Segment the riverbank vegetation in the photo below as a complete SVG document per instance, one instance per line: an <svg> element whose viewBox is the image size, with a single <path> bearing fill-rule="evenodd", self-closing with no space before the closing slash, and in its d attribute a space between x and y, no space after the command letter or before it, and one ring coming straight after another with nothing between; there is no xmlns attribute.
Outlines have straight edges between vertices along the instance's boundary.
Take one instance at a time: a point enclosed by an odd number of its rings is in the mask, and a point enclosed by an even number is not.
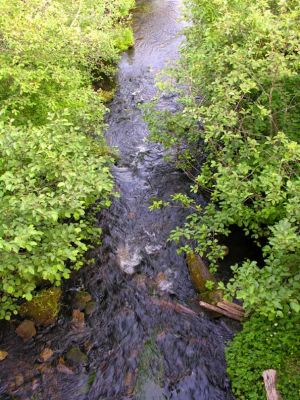
<svg viewBox="0 0 300 400"><path fill-rule="evenodd" d="M296 0L233 0L186 0L186 17L191 23L186 29L186 42L182 47L180 63L158 85L161 92L177 91L181 108L178 112L159 110L155 102L147 108L148 118L152 139L161 143L192 180L191 192L176 194L169 201L156 200L151 209L172 204L183 206L191 210L185 224L171 232L171 238L177 242L183 252L195 252L207 257L213 272L227 251L219 241L221 235L229 236L232 226L238 226L260 247L264 261L262 266L255 260L247 260L238 265L232 266L233 276L229 283L219 285L228 295L241 300L250 319L243 332L237 335L228 351L228 367L237 399L263 399L262 368L279 368L280 380L289 369L285 365L296 365L281 386L286 399L297 399L300 387L299 367L293 362L297 357L295 352L290 351L300 334L298 326L300 282L299 258L300 254L299 221L300 184L299 173L300 147L299 141L300 117L300 57L299 53L300 31L300 3ZM199 194L205 194L210 201L205 208L198 203ZM267 357L270 348L274 350L273 357ZM275 328L289 326L288 332ZM266 362L258 360L264 356Z"/></svg>
<svg viewBox="0 0 300 400"><path fill-rule="evenodd" d="M103 136L106 91L108 82L112 81L120 52L133 44L133 36L128 24L128 15L134 0L77 0L44 0L0 0L0 97L1 101L0 124L0 242L1 255L0 276L0 318L10 318L17 310L20 299L31 300L37 287L47 282L58 286L63 278L68 278L72 269L78 269L82 264L82 257L87 248L87 242L94 237L99 237L99 232L92 225L92 217L86 215L86 210L92 207L100 209L109 205L114 184L108 168L113 161Z"/></svg>

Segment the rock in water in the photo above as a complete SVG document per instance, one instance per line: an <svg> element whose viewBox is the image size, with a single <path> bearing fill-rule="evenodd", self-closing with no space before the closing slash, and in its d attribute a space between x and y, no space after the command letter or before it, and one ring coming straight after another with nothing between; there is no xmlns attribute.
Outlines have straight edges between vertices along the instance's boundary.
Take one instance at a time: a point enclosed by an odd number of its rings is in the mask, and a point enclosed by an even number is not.
<svg viewBox="0 0 300 400"><path fill-rule="evenodd" d="M205 263L199 255L194 253L188 253L187 256L187 263L190 276L193 284L196 290L198 290L201 294L201 299L211 304L215 304L222 299L223 294L221 290L217 289L217 283L215 278L213 274L209 270ZM206 283L209 281L214 282L213 288L209 290L206 286Z"/></svg>
<svg viewBox="0 0 300 400"><path fill-rule="evenodd" d="M209 281L215 281L215 279L208 269L208 268L200 256L194 253L191 253L187 254L187 262L188 268L192 282L195 288L199 291L207 291L206 282Z"/></svg>
<svg viewBox="0 0 300 400"><path fill-rule="evenodd" d="M73 310L72 317L72 324L73 328L80 330L81 330L84 328L85 324L85 317L84 313L77 309L75 310Z"/></svg>
<svg viewBox="0 0 300 400"><path fill-rule="evenodd" d="M16 331L17 335L23 339L24 341L25 342L29 340L36 335L36 330L34 322L33 322L29 320L24 320L16 329Z"/></svg>
<svg viewBox="0 0 300 400"><path fill-rule="evenodd" d="M36 325L48 326L54 324L60 310L60 306L61 288L50 288L40 291L31 301L23 303L20 308L19 312L21 316L26 317L33 319Z"/></svg>
<svg viewBox="0 0 300 400"><path fill-rule="evenodd" d="M60 356L59 362L60 363L58 363L56 368L58 372L69 375L73 375L74 373L74 371L69 368L65 365L64 359L61 357Z"/></svg>
<svg viewBox="0 0 300 400"><path fill-rule="evenodd" d="M92 301L88 302L85 308L85 313L86 315L90 315L94 313L97 307L97 303L95 301Z"/></svg>
<svg viewBox="0 0 300 400"><path fill-rule="evenodd" d="M16 375L15 380L16 387L22 386L24 383L24 377L23 375L19 373L19 374Z"/></svg>
<svg viewBox="0 0 300 400"><path fill-rule="evenodd" d="M53 355L53 350L49 348L44 348L41 352L39 356L40 360L43 362L47 362Z"/></svg>
<svg viewBox="0 0 300 400"><path fill-rule="evenodd" d="M81 292L77 292L75 296L75 300L74 304L75 308L81 310L79 311L83 311L88 303L92 300L91 294L85 291L79 291Z"/></svg>
<svg viewBox="0 0 300 400"><path fill-rule="evenodd" d="M88 359L87 355L82 352L77 346L74 346L68 351L66 355L66 359L73 365L84 365L86 364Z"/></svg>
<svg viewBox="0 0 300 400"><path fill-rule="evenodd" d="M0 351L0 361L3 361L8 356L8 352L1 350Z"/></svg>

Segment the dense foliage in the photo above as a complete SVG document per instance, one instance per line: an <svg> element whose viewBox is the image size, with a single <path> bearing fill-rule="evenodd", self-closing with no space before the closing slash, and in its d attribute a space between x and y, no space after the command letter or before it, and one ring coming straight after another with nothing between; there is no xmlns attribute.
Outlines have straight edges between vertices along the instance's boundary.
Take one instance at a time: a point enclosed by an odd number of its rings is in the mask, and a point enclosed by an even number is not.
<svg viewBox="0 0 300 400"><path fill-rule="evenodd" d="M262 400L266 398L262 376L263 371L272 368L278 370L278 379L277 386L284 400L298 400L300 393L300 376L299 372L300 366L300 337L299 333L300 315L296 314L295 316L281 318L276 322L271 323L266 318L254 317L249 321L244 324L243 332L235 337L227 351L226 355L228 367L228 372L232 380L232 387L237 399L246 400Z"/></svg>
<svg viewBox="0 0 300 400"><path fill-rule="evenodd" d="M238 225L259 244L263 244L264 268L259 267L255 261L248 261L233 267L234 275L227 288L229 294L243 300L246 310L250 313L256 311L271 319L281 317L289 311L299 312L300 271L298 262L300 254L299 221L300 186L299 173L300 146L299 142L300 115L300 58L299 54L300 24L300 3L296 0L206 0L187 0L187 16L193 22L186 30L187 41L182 50L182 56L179 66L171 73L170 78L160 83L161 90L166 91L170 88L179 92L180 112L158 112L153 116L154 103L150 108L149 119L153 139L159 141L168 149L174 149L178 165L185 170L194 182L191 191L196 194L205 190L211 201L203 210L197 203L197 195L190 196L186 194L176 195L172 200L192 209L186 224L172 232L171 238L179 242L184 239L185 243L181 250L189 251L193 248L202 255L206 253L213 269L225 251L218 241L220 234L228 235L233 225ZM156 201L152 208L163 206L163 201Z"/></svg>
<svg viewBox="0 0 300 400"><path fill-rule="evenodd" d="M299 371L299 310L300 276L299 263L300 249L299 226L300 181L299 176L300 147L299 140L300 118L300 2L296 0L186 0L186 17L191 22L186 29L186 41L182 49L180 62L158 84L161 93L177 91L180 108L176 112L161 110L155 101L146 108L152 139L162 143L170 155L192 180L191 193L178 193L168 200L157 199L152 205L152 209L170 205L187 207L190 211L185 224L171 232L171 238L181 245L180 251L195 251L208 258L213 271L226 251L219 241L221 235L227 236L233 226L238 226L262 248L264 266L249 260L233 267L233 277L227 285L219 284L226 294L242 300L248 315L252 316L230 345L227 352L228 369L236 398L243 400L262 400L265 396L262 375L263 369L276 368L279 375L279 389L285 399L298 399L300 386ZM206 194L209 201L206 207L199 206L199 194Z"/></svg>
<svg viewBox="0 0 300 400"><path fill-rule="evenodd" d="M106 110L103 102L107 81L112 80L120 51L132 44L133 38L126 19L134 0L44 0L0 0L0 98L1 102L0 123L0 247L1 251L0 276L0 318L8 318L16 311L19 299L30 300L37 286L46 281L59 286L62 278L69 277L71 269L81 267L87 239L96 234L85 214L87 208L97 201L97 208L107 206L114 185L108 168L112 160L103 138L103 117ZM96 92L93 87L100 88Z"/></svg>

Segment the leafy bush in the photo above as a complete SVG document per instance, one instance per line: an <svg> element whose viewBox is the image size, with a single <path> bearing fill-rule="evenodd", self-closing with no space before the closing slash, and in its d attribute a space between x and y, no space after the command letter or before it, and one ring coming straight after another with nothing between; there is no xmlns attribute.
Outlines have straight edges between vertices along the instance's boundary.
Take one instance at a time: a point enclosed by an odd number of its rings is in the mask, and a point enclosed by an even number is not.
<svg viewBox="0 0 300 400"><path fill-rule="evenodd" d="M203 209L188 194L173 197L174 201L192 210L184 226L172 231L171 238L179 242L184 238L185 244L180 250L189 252L193 246L198 253L207 255L213 268L217 267L218 259L223 257L224 249L217 240L220 234L229 235L231 225L238 225L260 245L263 239L267 239L267 244L262 249L265 261L265 268L258 267L256 263L248 261L233 268L234 276L227 288L229 295L242 299L248 312L257 311L271 319L291 311L299 312L300 271L298 262L300 253L299 224L300 218L299 210L300 194L299 165L300 156L299 131L300 126L299 25L300 5L298 1L260 0L255 2L248 0L187 0L187 16L192 23L186 30L187 41L182 50L182 57L178 67L171 72L169 79L159 83L161 91L177 90L181 107L180 112L160 111L153 112L156 108L155 102L149 107L148 116L153 139L160 142L168 149L173 149L177 163L194 181L190 191L196 194L205 191L210 199L209 205ZM153 208L160 207L163 203L155 202Z"/></svg>
<svg viewBox="0 0 300 400"><path fill-rule="evenodd" d="M16 313L19 299L31 300L36 288L46 281L58 286L63 278L68 278L71 270L82 266L82 257L87 248L87 240L99 236L99 231L92 226L92 217L86 217L86 209L91 207L97 200L97 209L109 206L113 183L109 170L112 159L103 137L103 117L106 109L102 102L102 86L112 79L120 52L132 43L133 37L127 22L127 16L134 0L82 0L78 1L68 0L41 1L37 0L0 0L0 98L2 106L0 114L0 247L1 251L0 280L0 317L9 319L12 313ZM93 88L94 82L100 88L97 93Z"/></svg>
<svg viewBox="0 0 300 400"><path fill-rule="evenodd" d="M289 400L295 400L299 399L300 391L300 376L299 372L300 368L300 324L300 317L298 313L297 315L290 315L272 322L264 318L258 317L254 317L249 321L244 324L244 328L242 332L237 334L227 349L226 354L228 367L227 369L232 381L233 392L238 400L261 400L266 399L265 391L262 376L262 372L267 369L276 369L278 374L278 379L277 386L284 399Z"/></svg>

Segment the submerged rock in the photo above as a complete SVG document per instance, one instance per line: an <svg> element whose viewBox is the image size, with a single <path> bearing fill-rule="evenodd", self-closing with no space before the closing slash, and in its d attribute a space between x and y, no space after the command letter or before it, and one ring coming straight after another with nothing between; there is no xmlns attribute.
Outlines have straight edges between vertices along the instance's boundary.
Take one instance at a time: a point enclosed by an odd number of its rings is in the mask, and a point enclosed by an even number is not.
<svg viewBox="0 0 300 400"><path fill-rule="evenodd" d="M72 324L73 328L80 330L84 328L85 324L85 317L84 313L77 309L75 310L73 310L72 317Z"/></svg>
<svg viewBox="0 0 300 400"><path fill-rule="evenodd" d="M24 382L24 377L23 375L19 373L19 374L16 375L15 380L16 387L22 386Z"/></svg>
<svg viewBox="0 0 300 400"><path fill-rule="evenodd" d="M16 329L16 331L17 335L23 339L24 341L25 342L29 340L36 335L36 330L34 322L33 322L29 320L24 320Z"/></svg>
<svg viewBox="0 0 300 400"><path fill-rule="evenodd" d="M90 315L94 313L97 307L97 303L95 301L91 301L88 303L87 304L85 308L85 313L86 315Z"/></svg>
<svg viewBox="0 0 300 400"><path fill-rule="evenodd" d="M29 317L34 320L36 325L48 326L54 324L60 310L60 306L61 288L52 288L43 290L34 297L31 301L23 303L20 308L20 315L24 317Z"/></svg>
<svg viewBox="0 0 300 400"><path fill-rule="evenodd" d="M0 361L2 361L7 358L8 354L8 352L1 350L0 351Z"/></svg>
<svg viewBox="0 0 300 400"><path fill-rule="evenodd" d="M137 374L135 384L134 393L137 399L161 400L163 395L164 377L165 371L164 358L156 342L156 337L154 333L144 344L144 347L138 355L138 361Z"/></svg>
<svg viewBox="0 0 300 400"><path fill-rule="evenodd" d="M75 308L81 310L79 311L83 311L88 303L92 300L92 296L88 292L84 291L79 291L81 292L77 292L75 296L75 300L74 304Z"/></svg>
<svg viewBox="0 0 300 400"><path fill-rule="evenodd" d="M87 363L88 359L87 355L81 351L79 347L78 346L74 346L67 352L66 356L66 360L70 362L73 365L84 365Z"/></svg>
<svg viewBox="0 0 300 400"><path fill-rule="evenodd" d="M97 302L93 301L92 297L90 293L86 291L80 291L75 294L73 304L75 308L73 312L73 325L78 328L79 328L84 326L84 314L86 315L90 315L96 310Z"/></svg>
<svg viewBox="0 0 300 400"><path fill-rule="evenodd" d="M74 373L74 371L65 365L64 359L61 357L60 356L59 362L56 367L57 371L64 374L69 375L73 375Z"/></svg>
<svg viewBox="0 0 300 400"><path fill-rule="evenodd" d="M162 387L156 383L150 380L146 380L143 384L139 390L138 394L138 398L140 399L155 400L160 400L164 398L164 391Z"/></svg>
<svg viewBox="0 0 300 400"><path fill-rule="evenodd" d="M53 352L54 353L52 349L48 348L44 348L41 352L39 356L39 357L42 362L46 362L53 356Z"/></svg>

